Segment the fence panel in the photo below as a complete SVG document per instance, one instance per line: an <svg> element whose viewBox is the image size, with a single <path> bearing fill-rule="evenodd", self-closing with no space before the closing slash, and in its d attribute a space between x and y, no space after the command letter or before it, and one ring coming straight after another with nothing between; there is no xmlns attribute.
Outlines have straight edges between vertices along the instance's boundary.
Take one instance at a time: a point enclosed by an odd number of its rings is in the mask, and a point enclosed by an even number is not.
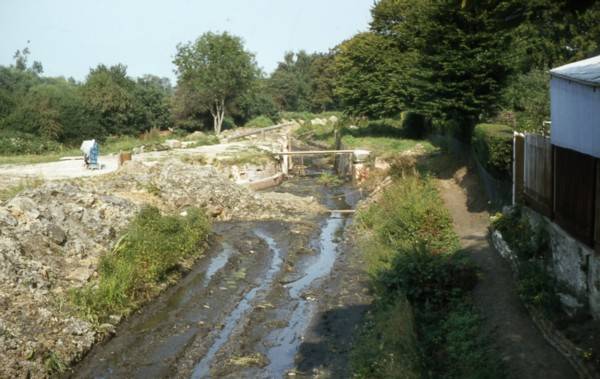
<svg viewBox="0 0 600 379"><path fill-rule="evenodd" d="M555 221L567 231L582 242L593 247L594 235L596 167L596 158L571 150L555 146L554 160L555 170L555 198L554 205Z"/></svg>
<svg viewBox="0 0 600 379"><path fill-rule="evenodd" d="M552 217L553 191L552 158L552 146L549 139L540 135L530 134L526 134L524 148L524 197L525 201L528 205L549 217Z"/></svg>

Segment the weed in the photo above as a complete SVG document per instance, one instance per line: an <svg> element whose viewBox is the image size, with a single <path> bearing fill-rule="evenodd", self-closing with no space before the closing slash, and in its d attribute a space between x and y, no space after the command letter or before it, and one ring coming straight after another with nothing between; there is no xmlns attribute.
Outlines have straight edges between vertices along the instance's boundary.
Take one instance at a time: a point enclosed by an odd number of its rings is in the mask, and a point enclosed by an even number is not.
<svg viewBox="0 0 600 379"><path fill-rule="evenodd" d="M477 280L475 267L465 254L458 251L459 244L449 216L432 181L415 175L399 179L387 189L379 200L358 213L355 224L362 238L360 245L364 252L367 270L370 275L376 299L371 314L367 316L359 338L353 349L354 375L359 378L414 378L418 377L445 378L495 378L503 376L501 367L493 357L487 338L481 331L481 319L471 305L469 295Z"/></svg>
<svg viewBox="0 0 600 379"><path fill-rule="evenodd" d="M186 216L175 216L161 215L159 209L152 207L146 207L137 215L112 251L101 258L99 269L99 279L98 283L71 291L71 300L85 317L93 321L103 321L110 315L127 315L151 296L157 284L166 281L169 274L175 270L183 259L203 253L200 243L206 239L209 231L209 223L207 217L199 209L189 209Z"/></svg>
<svg viewBox="0 0 600 379"><path fill-rule="evenodd" d="M40 186L44 183L43 179L39 178L26 178L21 180L18 184L0 190L0 202L5 201L15 196L19 193L23 191L28 189L32 189L36 188Z"/></svg>
<svg viewBox="0 0 600 379"><path fill-rule="evenodd" d="M329 187L333 187L341 185L344 181L339 176L326 172L325 172L321 174L317 180L317 183Z"/></svg>
<svg viewBox="0 0 600 379"><path fill-rule="evenodd" d="M44 360L44 365L48 374L52 375L59 374L65 372L67 366L59 356L53 351L49 351L45 356L43 362Z"/></svg>
<svg viewBox="0 0 600 379"><path fill-rule="evenodd" d="M248 164L257 165L264 165L275 162L274 156L266 151L256 148L252 148L247 150L241 151L228 156L220 160L219 159L219 163L227 165L237 165L239 166Z"/></svg>

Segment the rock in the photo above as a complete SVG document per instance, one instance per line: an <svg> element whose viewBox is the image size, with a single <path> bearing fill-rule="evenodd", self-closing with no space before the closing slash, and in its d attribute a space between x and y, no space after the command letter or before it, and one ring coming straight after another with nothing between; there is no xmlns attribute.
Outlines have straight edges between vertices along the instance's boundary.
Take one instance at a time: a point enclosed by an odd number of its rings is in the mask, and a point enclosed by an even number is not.
<svg viewBox="0 0 600 379"><path fill-rule="evenodd" d="M164 143L168 148L173 149L177 148L181 148L181 141L173 139L169 139L164 142Z"/></svg>
<svg viewBox="0 0 600 379"><path fill-rule="evenodd" d="M57 225L53 224L49 224L47 230L48 237L55 243L59 245L63 245L65 242L67 238L66 233Z"/></svg>
<svg viewBox="0 0 600 379"><path fill-rule="evenodd" d="M327 125L327 121L323 119L317 118L311 120L311 125L316 126L323 126Z"/></svg>
<svg viewBox="0 0 600 379"><path fill-rule="evenodd" d="M330 119L328 119L331 124L337 124L338 120L339 121L338 117L337 117L334 115L333 115L328 118Z"/></svg>
<svg viewBox="0 0 600 379"><path fill-rule="evenodd" d="M6 210L0 209L0 224L4 224L8 226L14 226L18 223L16 219L8 212Z"/></svg>

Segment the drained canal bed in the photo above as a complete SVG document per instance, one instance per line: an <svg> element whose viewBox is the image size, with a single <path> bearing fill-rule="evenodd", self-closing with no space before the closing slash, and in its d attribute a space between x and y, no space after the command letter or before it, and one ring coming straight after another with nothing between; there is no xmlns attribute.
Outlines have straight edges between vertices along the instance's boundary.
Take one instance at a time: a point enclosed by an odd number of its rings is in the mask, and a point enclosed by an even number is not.
<svg viewBox="0 0 600 379"><path fill-rule="evenodd" d="M214 234L206 256L200 259L189 274L157 299L124 322L118 329L115 337L103 344L96 346L76 368L72 376L83 378L151 378L160 377L201 378L280 378L298 371L299 352L304 351L302 361L306 362L306 347L302 345L309 330L318 329L322 287L335 270L346 270L339 260L345 252L340 244L349 216L335 212L321 217L290 222L228 222L214 225ZM303 195L317 196L329 209L352 209L361 195L349 186L326 187L317 184L314 178L298 178L285 183L277 190ZM341 288L328 288L329 302Z"/></svg>

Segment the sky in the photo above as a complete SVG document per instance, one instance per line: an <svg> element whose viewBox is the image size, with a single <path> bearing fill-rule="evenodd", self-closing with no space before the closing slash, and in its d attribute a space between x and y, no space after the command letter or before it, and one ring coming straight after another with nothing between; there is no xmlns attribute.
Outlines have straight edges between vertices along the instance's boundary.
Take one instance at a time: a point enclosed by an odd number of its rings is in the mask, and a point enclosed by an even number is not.
<svg viewBox="0 0 600 379"><path fill-rule="evenodd" d="M14 52L28 45L31 52L29 61L40 60L44 68L44 75L72 77L83 81L90 68L102 63L108 65L123 63L128 67L128 74L133 77L149 74L168 77L174 82L175 76L172 61L178 43L194 40L206 31L227 32L242 37L247 50L255 54L258 65L267 73L272 72L286 51L325 52L358 32L367 30L373 0L122 0L0 0L0 65L12 65Z"/></svg>

